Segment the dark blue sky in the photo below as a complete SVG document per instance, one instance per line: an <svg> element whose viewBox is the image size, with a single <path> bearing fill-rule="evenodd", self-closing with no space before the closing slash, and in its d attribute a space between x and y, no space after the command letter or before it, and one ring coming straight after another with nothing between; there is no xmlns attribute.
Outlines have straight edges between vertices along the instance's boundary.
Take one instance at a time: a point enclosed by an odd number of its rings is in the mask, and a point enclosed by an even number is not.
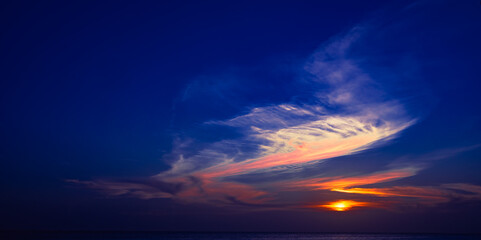
<svg viewBox="0 0 481 240"><path fill-rule="evenodd" d="M46 2L4 1L0 7L2 33L0 39L0 177L2 185L0 229L103 230L285 231L374 232L479 232L481 208L481 94L481 45L481 6L478 1L325 1L170 1L50 1ZM328 207L342 200L351 205L340 209Z"/></svg>

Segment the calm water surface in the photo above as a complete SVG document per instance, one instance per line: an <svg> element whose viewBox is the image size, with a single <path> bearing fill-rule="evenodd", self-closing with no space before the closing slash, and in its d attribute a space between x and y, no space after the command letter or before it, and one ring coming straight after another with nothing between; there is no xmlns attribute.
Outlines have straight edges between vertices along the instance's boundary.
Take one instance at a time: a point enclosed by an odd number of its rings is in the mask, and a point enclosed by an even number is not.
<svg viewBox="0 0 481 240"><path fill-rule="evenodd" d="M450 235L422 234L418 235L414 234L336 234L314 233L134 233L104 232L100 233L76 232L32 232L28 233L14 232L1 232L0 239L23 239L27 240L31 239L48 240L101 240L103 239L114 240L192 240L196 239L205 240L209 239L216 240L227 240L231 239L238 240L272 240L276 239L281 240L372 240L461 240L473 240L481 239L481 235Z"/></svg>

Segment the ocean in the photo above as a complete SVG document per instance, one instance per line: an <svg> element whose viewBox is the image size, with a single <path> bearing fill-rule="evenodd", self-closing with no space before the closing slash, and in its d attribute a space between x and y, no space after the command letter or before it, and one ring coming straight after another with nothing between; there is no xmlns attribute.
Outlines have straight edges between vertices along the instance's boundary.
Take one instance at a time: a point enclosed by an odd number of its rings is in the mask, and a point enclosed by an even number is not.
<svg viewBox="0 0 481 240"><path fill-rule="evenodd" d="M473 240L481 239L481 235L466 235L444 234L345 234L307 233L172 233L150 232L0 232L0 239L5 240L15 239L30 240L94 240L186 240L194 240L198 239L203 240L260 240Z"/></svg>

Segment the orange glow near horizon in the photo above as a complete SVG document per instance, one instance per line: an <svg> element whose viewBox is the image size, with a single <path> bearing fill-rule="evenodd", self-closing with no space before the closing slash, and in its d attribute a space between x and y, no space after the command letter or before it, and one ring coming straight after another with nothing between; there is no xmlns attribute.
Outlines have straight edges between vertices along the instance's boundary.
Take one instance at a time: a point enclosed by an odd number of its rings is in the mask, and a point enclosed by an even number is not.
<svg viewBox="0 0 481 240"><path fill-rule="evenodd" d="M382 197L393 196L411 196L406 194L401 193L395 189L385 188L369 188L355 187L366 185L379 183L392 181L412 176L418 171L418 168L413 167L409 168L395 169L382 172L375 172L367 175L352 177L330 177L316 178L287 183L286 184L289 188L294 189L299 188L303 189L322 190L328 190L336 192L360 194L365 194L374 195Z"/></svg>
<svg viewBox="0 0 481 240"><path fill-rule="evenodd" d="M327 208L334 211L347 211L353 208L354 207L367 206L370 204L366 202L359 202L351 200L337 200L339 201L329 203L329 204L324 205L320 205L320 207L322 207Z"/></svg>
<svg viewBox="0 0 481 240"><path fill-rule="evenodd" d="M414 175L417 169L406 168L404 169L398 169L385 172L378 172L367 175L355 177L349 177L336 179L328 181L320 182L309 183L306 185L319 189L330 189L333 191L340 191L340 189L345 190L352 187L378 183L387 182L403 178L409 177Z"/></svg>

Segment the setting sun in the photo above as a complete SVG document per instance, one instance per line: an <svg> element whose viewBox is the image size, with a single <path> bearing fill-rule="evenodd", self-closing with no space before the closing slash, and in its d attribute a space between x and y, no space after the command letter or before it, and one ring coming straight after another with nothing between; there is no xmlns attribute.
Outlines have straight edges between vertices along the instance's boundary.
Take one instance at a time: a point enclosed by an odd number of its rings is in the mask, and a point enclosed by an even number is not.
<svg viewBox="0 0 481 240"><path fill-rule="evenodd" d="M354 207L361 206L366 206L369 204L366 202L358 202L350 200L337 200L339 201L328 203L330 204L325 205L321 205L321 207L323 207L327 208L331 210L338 211L345 211L349 210Z"/></svg>

